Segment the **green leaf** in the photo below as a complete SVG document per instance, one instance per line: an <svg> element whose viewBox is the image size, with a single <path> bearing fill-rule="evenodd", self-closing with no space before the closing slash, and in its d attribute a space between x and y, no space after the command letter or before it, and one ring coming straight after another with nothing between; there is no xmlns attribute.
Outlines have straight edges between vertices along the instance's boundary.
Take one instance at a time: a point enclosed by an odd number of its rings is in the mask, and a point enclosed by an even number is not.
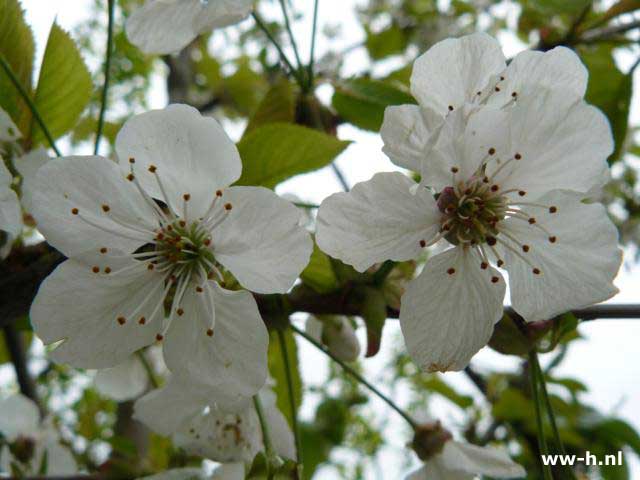
<svg viewBox="0 0 640 480"><path fill-rule="evenodd" d="M402 90L382 81L360 78L346 81L335 85L335 90L332 101L333 106L340 116L350 123L363 129L378 132L382 124L386 107L394 105L411 104L416 103L412 96Z"/></svg>
<svg viewBox="0 0 640 480"><path fill-rule="evenodd" d="M288 79L282 78L272 86L260 103L256 111L251 118L244 133L246 135L260 126L270 123L275 123L279 122L286 123L293 123L295 114L295 100L292 86Z"/></svg>
<svg viewBox="0 0 640 480"><path fill-rule="evenodd" d="M370 29L366 28L366 36L365 45L370 56L374 60L379 60L391 55L403 53L408 44L408 37L406 33L396 25L392 24L388 28L377 33L372 32Z"/></svg>
<svg viewBox="0 0 640 480"><path fill-rule="evenodd" d="M314 248L309 263L301 275L302 280L314 290L319 293L327 293L336 289L339 285L338 280L334 272L330 258L314 243Z"/></svg>
<svg viewBox="0 0 640 480"><path fill-rule="evenodd" d="M280 123L272 123L257 128L239 142L238 147L243 163L243 172L238 185L257 185L273 188L279 183L293 176L319 169L331 163L350 143L311 129L295 125Z"/></svg>
<svg viewBox="0 0 640 480"><path fill-rule="evenodd" d="M365 323L367 334L367 346L366 357L371 357L376 355L380 349L382 337L382 332L387 316L387 304L383 292L373 287L365 286L360 286L358 294L363 295L362 317Z"/></svg>
<svg viewBox="0 0 640 480"><path fill-rule="evenodd" d="M589 84L585 98L590 103L600 108L610 121L615 142L615 149L609 160L610 164L618 161L622 152L628 129L629 111L632 92L632 75L626 75L618 69L614 61L611 47L600 44L597 48L583 51L581 56L589 71Z"/></svg>
<svg viewBox="0 0 640 480"><path fill-rule="evenodd" d="M590 4L592 0L531 0L530 5L534 8L542 13L550 15L555 14L564 14L575 15L579 14Z"/></svg>
<svg viewBox="0 0 640 480"><path fill-rule="evenodd" d="M277 406L287 419L290 425L293 427L293 418L290 405L287 380L284 362L277 331L270 331L270 338L268 356L268 361L269 371L276 384L274 390L277 397ZM283 331L286 345L293 383L294 398L297 409L302 404L302 382L298 366L298 361L297 346L291 330L289 329Z"/></svg>
<svg viewBox="0 0 640 480"><path fill-rule="evenodd" d="M91 76L82 58L76 45L67 32L54 23L50 32L44 55L34 101L43 119L54 139L59 137L66 133L74 127L90 99L92 91ZM44 143L46 139L36 122L32 122L32 140L34 144Z"/></svg>
<svg viewBox="0 0 640 480"><path fill-rule="evenodd" d="M34 41L32 32L24 19L24 13L18 0L0 0L0 53L6 60L25 88L30 91L32 87L32 76L34 57ZM28 135L30 114L28 108L11 82L4 72L0 72L0 105L12 118L24 135Z"/></svg>
<svg viewBox="0 0 640 480"><path fill-rule="evenodd" d="M501 320L496 324L491 338L488 345L493 349L505 355L513 355L524 356L532 349L532 342L519 328L511 316L504 314Z"/></svg>
<svg viewBox="0 0 640 480"><path fill-rule="evenodd" d="M223 87L224 91L230 98L236 113L246 116L256 109L268 86L262 74L259 73L252 69L249 57L241 57L236 64L238 64L236 72L223 80Z"/></svg>
<svg viewBox="0 0 640 480"><path fill-rule="evenodd" d="M473 405L473 398L467 395L460 394L448 384L438 375L431 375L421 379L420 383L423 388L429 391L437 393L447 399L461 408L467 408Z"/></svg>

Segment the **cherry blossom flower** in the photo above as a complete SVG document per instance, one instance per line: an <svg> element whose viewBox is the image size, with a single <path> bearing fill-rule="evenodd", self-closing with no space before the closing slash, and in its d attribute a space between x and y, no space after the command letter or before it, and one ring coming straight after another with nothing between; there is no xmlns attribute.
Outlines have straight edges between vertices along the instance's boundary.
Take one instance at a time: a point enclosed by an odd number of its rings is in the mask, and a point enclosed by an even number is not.
<svg viewBox="0 0 640 480"><path fill-rule="evenodd" d="M249 400L240 403L241 410L233 397L226 401L219 398L213 404L206 390L195 388L192 384L188 384L173 376L165 387L151 392L136 402L134 417L159 434L172 437L175 445L183 448L190 453L223 463L250 463L258 452L264 450L260 421L253 405ZM276 396L268 387L264 387L259 394L273 447L276 454L284 458L292 459L296 456L293 435L284 416L276 407Z"/></svg>
<svg viewBox="0 0 640 480"><path fill-rule="evenodd" d="M177 52L186 46L199 35L215 29L231 25L239 22L248 16L252 9L255 0L178 0L148 0L145 5L135 11L126 23L126 32L130 41L145 53L165 54Z"/></svg>
<svg viewBox="0 0 640 480"><path fill-rule="evenodd" d="M69 450L61 444L56 429L48 418L41 422L38 407L33 401L21 394L15 394L0 401L0 432L9 445L5 445L0 453L0 471L13 473L13 468L17 467L22 475L37 475L42 473L55 476L69 475L77 472L77 466L73 456ZM42 464L46 465L46 471L40 472Z"/></svg>
<svg viewBox="0 0 640 480"><path fill-rule="evenodd" d="M481 447L451 440L445 443L442 451L426 461L422 467L408 476L406 480L472 480L481 474L493 478L521 478L526 476L525 470L519 465L513 462L506 453L491 447Z"/></svg>
<svg viewBox="0 0 640 480"><path fill-rule="evenodd" d="M317 243L324 251L362 271L387 259L402 261L418 258L424 248L443 240L453 247L429 260L421 274L409 284L402 299L400 322L407 347L415 362L426 371L461 370L489 340L495 323L501 318L506 285L501 273L491 265L509 272L513 308L528 321L548 319L563 312L603 301L618 293L612 282L621 264L621 252L617 246L617 232L602 205L584 202L589 193L605 184L608 175L606 159L614 149L609 124L601 112L585 103L577 94L576 82L567 81L575 91L573 96L564 88L549 88L551 81L540 85L525 84L513 100L504 105L482 105L469 112L457 106L444 118L431 109L441 102L465 101L460 79L433 89L431 96L424 91L420 101L431 106L410 108L402 121L382 127L386 152L396 164L422 172L420 185L401 173L379 173L367 182L356 185L350 193L337 193L324 201L318 213ZM472 69L486 64L487 53L477 53L487 41L485 36L472 36L460 41L442 42L450 48L450 57L440 50L440 61L474 78ZM442 72L435 70L433 78L422 78L425 62L418 59L412 85L440 85ZM544 71L544 58L538 55L515 72L524 72L527 65L537 64L536 72ZM439 117L443 122L415 122L416 118ZM476 77L490 77L496 66ZM408 130L397 125L414 125ZM568 74L557 78L578 78Z"/></svg>
<svg viewBox="0 0 640 480"><path fill-rule="evenodd" d="M53 360L82 368L109 368L124 362L135 350L162 341L165 360L170 371L227 395L254 395L265 383L268 334L250 292L226 290L230 271L241 286L259 293L285 293L308 262L313 243L304 229L299 226L300 214L297 208L267 189L258 187L228 187L239 178L242 167L237 149L215 120L203 117L194 109L184 105L172 105L165 109L141 114L127 121L116 140L117 162L97 156L68 157L49 162L38 170L33 197L33 213L39 228L50 244L69 257L42 284L30 312L35 331L46 344L63 341L52 353Z"/></svg>

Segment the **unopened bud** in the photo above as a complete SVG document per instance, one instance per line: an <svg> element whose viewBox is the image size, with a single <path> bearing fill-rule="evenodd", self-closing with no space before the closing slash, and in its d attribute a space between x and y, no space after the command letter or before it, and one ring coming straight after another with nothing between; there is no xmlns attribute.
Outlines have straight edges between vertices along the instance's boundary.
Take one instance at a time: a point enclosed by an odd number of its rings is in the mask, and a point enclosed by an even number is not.
<svg viewBox="0 0 640 480"><path fill-rule="evenodd" d="M307 333L319 341L326 345L330 352L341 360L349 362L356 360L361 351L360 344L350 319L343 316L320 316L316 317L310 316L307 321L306 327Z"/></svg>

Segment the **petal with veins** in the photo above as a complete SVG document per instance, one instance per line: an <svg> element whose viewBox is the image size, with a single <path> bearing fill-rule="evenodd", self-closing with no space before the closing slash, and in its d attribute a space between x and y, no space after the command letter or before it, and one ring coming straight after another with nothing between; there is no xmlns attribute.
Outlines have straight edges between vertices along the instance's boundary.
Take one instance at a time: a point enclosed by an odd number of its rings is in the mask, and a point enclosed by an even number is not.
<svg viewBox="0 0 640 480"><path fill-rule="evenodd" d="M117 136L116 149L123 175L127 175L131 168L142 186L152 197L169 204L173 211L184 217L184 194L190 194L186 216L192 220L203 216L208 209L218 190L228 186L240 177L242 166L237 148L214 118L202 116L194 107L175 103L164 109L150 111L136 116L127 121ZM129 159L134 159L135 163L131 164ZM158 178L162 184L161 189Z"/></svg>
<svg viewBox="0 0 640 480"><path fill-rule="evenodd" d="M32 203L33 193L35 186L37 171L51 159L48 155L46 149L40 147L13 161L17 170L22 178L21 191L22 192L21 201L22 205L26 212L31 212L32 208Z"/></svg>
<svg viewBox="0 0 640 480"><path fill-rule="evenodd" d="M504 278L493 268L481 269L482 258L474 251L456 247L442 253L429 260L421 274L410 283L402 299L400 315L400 323L407 348L415 363L422 369L430 372L439 371L460 370L467 366L471 358L488 343L493 331L494 325L502 316L504 295L506 289Z"/></svg>
<svg viewBox="0 0 640 480"><path fill-rule="evenodd" d="M38 170L32 194L32 214L38 223L38 227L49 243L69 257L78 256L87 252L97 252L102 246L131 253L150 240L157 225L154 221L156 214L131 183L127 181L115 163L105 158L94 156L61 158L47 163Z"/></svg>
<svg viewBox="0 0 640 480"><path fill-rule="evenodd" d="M518 241L529 246L529 252L516 255L510 250L505 250L505 267L509 274L513 308L528 321L546 320L572 309L581 308L609 299L618 292L613 282L621 264L622 253L617 245L618 233L602 204L586 204L581 202L583 196L569 191L553 191L537 200L542 204L557 207L557 212L552 214L548 210L534 207L525 207L529 215L537 220L535 224L516 219L506 219L503 229ZM539 268L540 274L533 274L533 268ZM526 264L521 257L528 259Z"/></svg>
<svg viewBox="0 0 640 480"><path fill-rule="evenodd" d="M450 441L445 444L443 451L438 455L438 461L443 467L452 472L456 472L487 476L495 478L523 478L526 474L525 470L511 459L505 452L491 447L481 447L471 444L453 441Z"/></svg>
<svg viewBox="0 0 640 480"><path fill-rule="evenodd" d="M476 33L455 39L451 38L437 43L415 61L411 81L411 92L421 106L431 108L443 116L450 112L450 106L455 110L474 99L479 91L483 91L491 78L504 70L506 63L499 43L489 35L482 33Z"/></svg>
<svg viewBox="0 0 640 480"><path fill-rule="evenodd" d="M113 367L125 361L133 352L153 342L161 319L162 308L157 308L163 301L163 276L147 270L142 262L127 271L118 272L119 267L124 268L136 261L132 260L110 263L113 272L109 274L96 273L84 262L72 259L61 264L41 285L30 311L30 317L36 333L46 345L63 339L65 341L52 352L51 357L59 363L67 363L79 368L92 368L97 369ZM139 322L144 316L145 322Z"/></svg>
<svg viewBox="0 0 640 480"><path fill-rule="evenodd" d="M252 295L246 291L233 292L222 289L216 284L205 284L204 292L199 293L193 288L188 289L181 306L184 311L184 315L174 319L164 344L164 354L167 365L174 375L187 378L196 385L225 393L227 398L237 395L251 397L265 384L267 372L267 360L268 334ZM210 328L212 335L207 334Z"/></svg>
<svg viewBox="0 0 640 480"><path fill-rule="evenodd" d="M313 246L310 236L300 224L302 215L300 211L291 203L279 197L272 191L262 187L231 187L224 191L222 200L231 204L232 209L227 213L228 217L211 233L215 258L236 277L243 287L258 293L284 293L290 288L309 261Z"/></svg>
<svg viewBox="0 0 640 480"><path fill-rule="evenodd" d="M423 188L418 189L414 195L411 188L416 186L415 182L401 173L377 173L371 180L357 184L350 192L337 193L324 200L318 214L317 241L320 248L328 254L345 262L362 272L374 264L388 259L402 261L413 259L420 255L423 248L421 241L428 242L438 233L440 213L430 192Z"/></svg>

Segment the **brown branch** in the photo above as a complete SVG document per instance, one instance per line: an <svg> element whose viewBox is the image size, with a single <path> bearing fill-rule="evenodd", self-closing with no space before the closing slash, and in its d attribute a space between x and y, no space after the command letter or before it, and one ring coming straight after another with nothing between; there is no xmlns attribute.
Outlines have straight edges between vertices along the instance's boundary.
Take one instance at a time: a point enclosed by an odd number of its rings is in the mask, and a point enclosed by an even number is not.
<svg viewBox="0 0 640 480"><path fill-rule="evenodd" d="M42 415L42 405L40 404L36 389L36 386L28 370L27 358L22 337L19 332L13 324L9 324L3 327L4 338L10 358L14 368L21 393L35 402Z"/></svg>

